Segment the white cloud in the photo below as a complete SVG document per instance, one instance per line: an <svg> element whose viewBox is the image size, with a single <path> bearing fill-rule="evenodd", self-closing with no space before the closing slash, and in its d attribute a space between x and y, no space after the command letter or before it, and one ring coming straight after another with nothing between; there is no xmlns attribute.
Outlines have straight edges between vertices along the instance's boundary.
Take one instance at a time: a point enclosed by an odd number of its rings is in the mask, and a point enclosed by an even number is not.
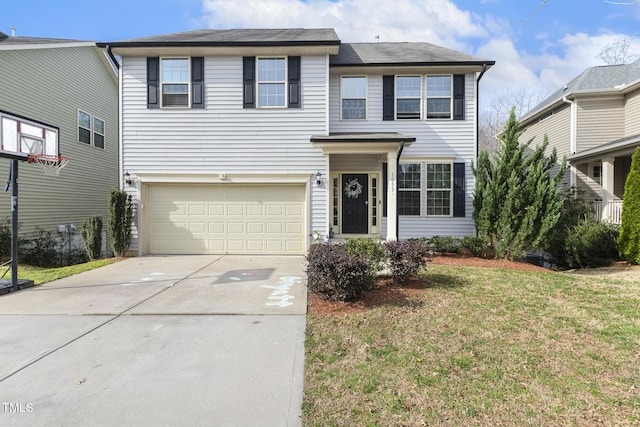
<svg viewBox="0 0 640 427"><path fill-rule="evenodd" d="M369 1L353 0L330 1L326 0L272 0L268 1L238 0L203 0L203 7L212 28L279 28L296 27L317 28L328 27L335 28L340 38L347 42L374 42L376 34L380 36L380 41L425 41L455 49L464 47L468 38L487 37L487 32L483 27L473 21L471 13L460 9L450 0L395 0L373 0Z"/></svg>
<svg viewBox="0 0 640 427"><path fill-rule="evenodd" d="M478 15L460 8L451 0L368 0L202 0L205 20L211 28L287 28L294 27L317 28L327 27L336 29L338 35L344 42L374 42L377 35L381 41L425 41L490 60L495 60L496 64L481 81L481 102L485 102L493 96L523 89L535 92L551 93L575 77L588 67L603 63L596 57L603 47L625 37L629 39L635 52L640 52L640 39L612 33L589 34L585 33L567 34L557 41L545 32L534 36L538 42L537 52L527 52L518 49L516 29L503 17L488 15Z"/></svg>

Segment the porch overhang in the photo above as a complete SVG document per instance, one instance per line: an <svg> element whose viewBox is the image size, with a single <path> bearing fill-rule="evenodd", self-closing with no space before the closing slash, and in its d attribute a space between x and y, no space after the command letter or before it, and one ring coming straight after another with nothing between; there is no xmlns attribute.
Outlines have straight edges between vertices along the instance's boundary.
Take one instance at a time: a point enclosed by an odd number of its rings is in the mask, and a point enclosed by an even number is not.
<svg viewBox="0 0 640 427"><path fill-rule="evenodd" d="M311 136L310 140L314 146L321 148L325 154L385 154L391 152L397 151L402 143L404 143L405 148L415 142L416 138L397 133L333 133L326 136Z"/></svg>
<svg viewBox="0 0 640 427"><path fill-rule="evenodd" d="M576 164L599 160L604 157L631 156L637 147L640 146L640 134L636 134L628 137L621 138L599 146L570 155L567 159L572 164Z"/></svg>

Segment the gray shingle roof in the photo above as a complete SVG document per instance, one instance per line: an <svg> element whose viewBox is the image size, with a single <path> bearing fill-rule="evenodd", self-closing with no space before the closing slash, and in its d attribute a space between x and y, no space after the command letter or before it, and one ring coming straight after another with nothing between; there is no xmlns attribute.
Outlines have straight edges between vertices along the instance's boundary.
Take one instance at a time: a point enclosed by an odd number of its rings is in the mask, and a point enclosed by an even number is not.
<svg viewBox="0 0 640 427"><path fill-rule="evenodd" d="M226 30L214 29L198 30L117 41L108 43L112 47L167 45L192 45L196 46L237 45L277 45L300 44L323 44L338 45L340 41L334 29L307 29L297 28L295 29L232 29ZM106 43L99 43L99 46L107 44Z"/></svg>
<svg viewBox="0 0 640 427"><path fill-rule="evenodd" d="M484 64L493 65L496 61L489 61L428 43L422 42L386 42L382 43L342 43L338 55L331 56L330 61L331 66L360 66L406 64L458 64L462 63L471 64Z"/></svg>
<svg viewBox="0 0 640 427"><path fill-rule="evenodd" d="M9 36L1 32L0 33L0 45L13 45L17 46L22 45L47 44L57 44L68 43L87 42L82 40L63 39L51 38L30 37L16 36Z"/></svg>
<svg viewBox="0 0 640 427"><path fill-rule="evenodd" d="M557 90L524 115L519 121L523 122L562 100L563 97L570 94L577 94L589 92L600 91L604 92L618 90L640 81L640 60L633 63L624 65L596 66L588 68L572 80L567 83L565 87Z"/></svg>

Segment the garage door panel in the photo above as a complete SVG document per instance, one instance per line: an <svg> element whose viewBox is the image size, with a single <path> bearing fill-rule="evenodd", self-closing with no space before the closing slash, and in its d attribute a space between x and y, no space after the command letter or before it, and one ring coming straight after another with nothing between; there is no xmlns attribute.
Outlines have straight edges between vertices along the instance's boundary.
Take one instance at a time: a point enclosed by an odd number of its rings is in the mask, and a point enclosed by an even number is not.
<svg viewBox="0 0 640 427"><path fill-rule="evenodd" d="M300 185L232 185L178 184L148 184L147 189L147 216L149 253L154 254L202 253L303 254L305 246L305 187Z"/></svg>

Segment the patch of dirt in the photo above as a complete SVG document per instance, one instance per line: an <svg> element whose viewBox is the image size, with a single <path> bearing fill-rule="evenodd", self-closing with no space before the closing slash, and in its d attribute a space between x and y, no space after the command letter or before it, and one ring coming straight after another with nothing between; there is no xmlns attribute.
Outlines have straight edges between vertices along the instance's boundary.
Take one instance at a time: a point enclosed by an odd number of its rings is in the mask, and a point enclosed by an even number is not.
<svg viewBox="0 0 640 427"><path fill-rule="evenodd" d="M613 279L617 279L640 282L640 265L631 265L625 262L618 262L613 265L608 267L594 268L589 268L567 271L567 273L572 274L593 277L605 277Z"/></svg>

